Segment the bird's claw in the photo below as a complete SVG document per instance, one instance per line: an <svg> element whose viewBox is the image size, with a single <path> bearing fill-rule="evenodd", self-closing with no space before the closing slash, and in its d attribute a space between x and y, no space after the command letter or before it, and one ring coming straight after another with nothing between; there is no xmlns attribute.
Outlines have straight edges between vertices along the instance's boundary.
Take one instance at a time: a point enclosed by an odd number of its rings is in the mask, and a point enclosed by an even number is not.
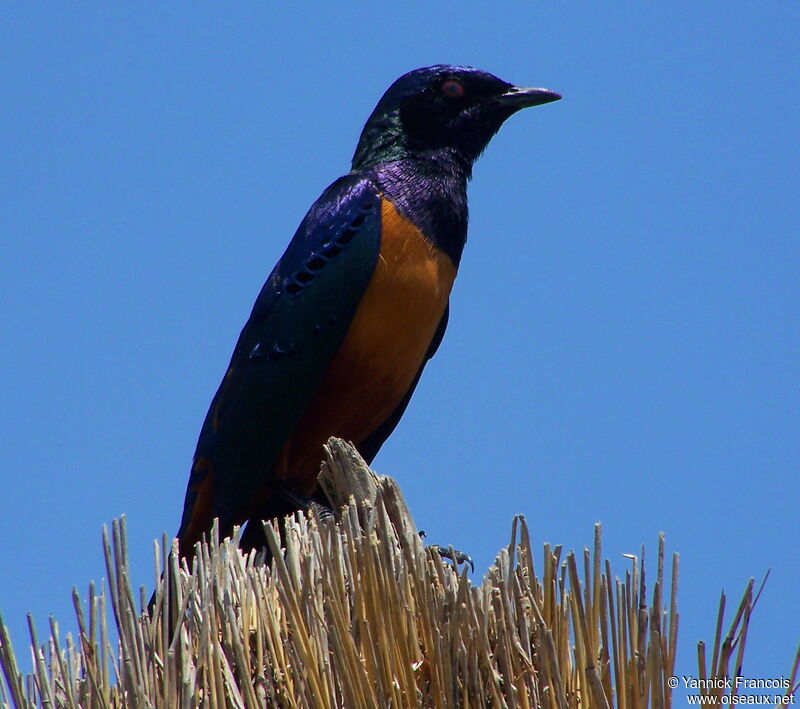
<svg viewBox="0 0 800 709"><path fill-rule="evenodd" d="M430 548L440 555L444 559L452 561L456 567L466 563L474 574L474 563L471 557L463 552L460 551L451 546L447 547L442 547L438 545L431 545Z"/></svg>
<svg viewBox="0 0 800 709"><path fill-rule="evenodd" d="M451 546L444 548L437 545L433 545L438 554L443 558L453 561L456 566L467 563L469 565L471 572L474 572L474 563L471 557L463 552L455 549Z"/></svg>

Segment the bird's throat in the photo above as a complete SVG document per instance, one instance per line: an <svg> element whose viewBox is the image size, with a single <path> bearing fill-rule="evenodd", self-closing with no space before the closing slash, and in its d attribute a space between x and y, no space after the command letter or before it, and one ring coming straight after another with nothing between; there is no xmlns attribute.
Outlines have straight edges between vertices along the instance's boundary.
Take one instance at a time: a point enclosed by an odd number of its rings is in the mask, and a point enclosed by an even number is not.
<svg viewBox="0 0 800 709"><path fill-rule="evenodd" d="M380 191L394 206L401 215L413 223L432 244L447 255L456 268L459 264L467 234L468 212L466 190L470 166L456 155L443 151L378 165L370 170L368 174Z"/></svg>

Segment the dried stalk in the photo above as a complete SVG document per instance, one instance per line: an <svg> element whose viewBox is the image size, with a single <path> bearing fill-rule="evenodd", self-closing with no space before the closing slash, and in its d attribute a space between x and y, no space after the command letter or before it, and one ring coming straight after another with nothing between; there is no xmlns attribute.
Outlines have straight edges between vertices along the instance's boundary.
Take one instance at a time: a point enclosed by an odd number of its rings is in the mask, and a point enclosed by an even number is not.
<svg viewBox="0 0 800 709"><path fill-rule="evenodd" d="M73 592L80 637L60 639L56 622L41 647L31 618L30 627L35 672L22 676L8 634L0 617L0 707L106 708L127 707L262 707L327 709L373 707L601 709L671 709L671 693L667 680L674 672L678 626L677 595L678 557L673 555L670 582L664 581L665 544L659 539L656 577L649 606L646 598L644 554L622 580L612 577L610 562L602 558L600 526L596 526L593 550L562 559L562 548L545 545L540 578L535 571L529 531L524 517L514 518L510 545L501 551L479 587L423 545L399 488L392 479L375 476L351 445L330 439L320 480L337 512L335 520L300 514L264 527L273 559L266 567L229 540L198 545L192 569L180 564L166 537L155 549L156 592L152 615L136 609L129 581L125 519L117 520L102 538L109 584L98 593L91 586L86 607ZM728 633L723 637L724 595L721 603L710 667L706 667L705 645L699 646L700 676L719 677L739 668L755 600L751 581ZM119 640L114 648L109 641L106 608L110 604ZM791 676L796 681L800 652Z"/></svg>

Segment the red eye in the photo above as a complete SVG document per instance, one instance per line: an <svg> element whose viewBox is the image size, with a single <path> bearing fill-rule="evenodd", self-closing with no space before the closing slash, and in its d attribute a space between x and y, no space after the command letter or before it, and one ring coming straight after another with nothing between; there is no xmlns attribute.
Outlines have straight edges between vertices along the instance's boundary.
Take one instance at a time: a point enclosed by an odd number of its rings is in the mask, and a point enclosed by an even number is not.
<svg viewBox="0 0 800 709"><path fill-rule="evenodd" d="M443 95L449 98L461 98L464 94L464 86L460 81L453 79L448 79L441 86L441 91Z"/></svg>

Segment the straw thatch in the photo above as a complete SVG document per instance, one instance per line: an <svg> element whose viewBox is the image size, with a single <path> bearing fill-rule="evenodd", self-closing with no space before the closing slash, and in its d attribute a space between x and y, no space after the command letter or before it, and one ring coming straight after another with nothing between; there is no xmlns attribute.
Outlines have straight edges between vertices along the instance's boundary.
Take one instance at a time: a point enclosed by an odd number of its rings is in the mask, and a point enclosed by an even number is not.
<svg viewBox="0 0 800 709"><path fill-rule="evenodd" d="M4 707L348 707L497 707L553 709L671 707L668 679L673 673L679 617L676 602L678 555L672 556L670 578L665 577L664 537L660 537L648 603L644 558L631 558L623 579L614 579L609 562L602 559L600 529L597 525L593 550L576 555L545 544L542 565L536 568L525 519L515 518L510 542L478 587L422 543L394 480L374 476L351 446L331 438L321 481L336 505L349 501L336 521L302 514L265 526L273 560L265 566L255 554L243 555L231 540L199 545L192 569L180 564L165 540L155 553L158 584L152 613L146 612L144 588L137 604L129 583L124 519L113 524L111 535L104 533L109 588L90 588L86 607L73 592L80 636L60 638L56 622L42 647L30 622L35 672L23 677L0 618L0 657L5 683L0 682L0 704ZM755 595L751 580L727 634L723 630L724 597L711 657L699 646L700 677L726 677L740 665ZM105 613L110 605L119 640L113 648ZM727 689L707 689L719 699Z"/></svg>

